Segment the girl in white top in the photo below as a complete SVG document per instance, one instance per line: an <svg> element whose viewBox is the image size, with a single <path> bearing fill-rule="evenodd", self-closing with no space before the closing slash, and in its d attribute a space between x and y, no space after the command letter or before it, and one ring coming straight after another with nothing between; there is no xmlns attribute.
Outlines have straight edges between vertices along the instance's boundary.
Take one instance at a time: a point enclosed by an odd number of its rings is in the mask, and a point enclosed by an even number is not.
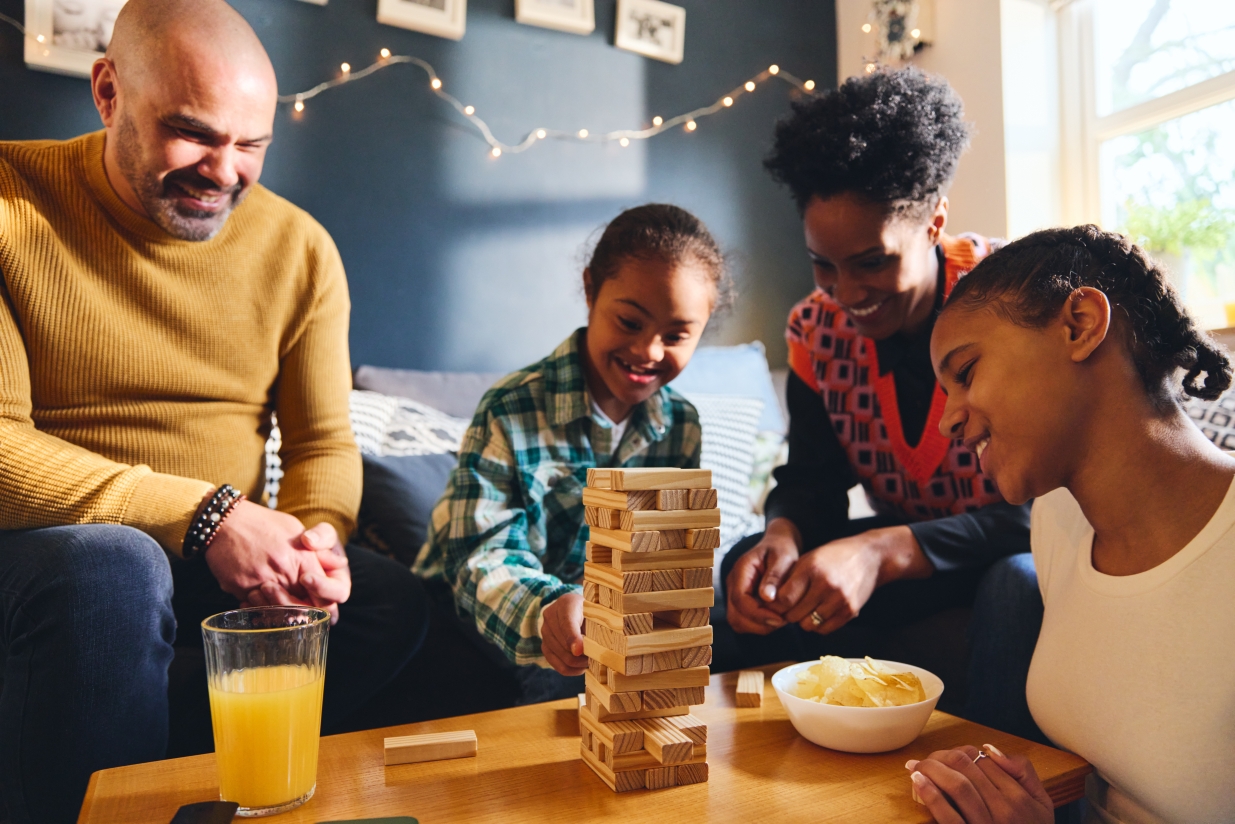
<svg viewBox="0 0 1235 824"><path fill-rule="evenodd" d="M948 398L941 431L965 440L1010 503L1035 499L1030 537L1046 613L1029 674L1027 697L1035 720L1051 740L1095 765L1086 793L1089 822L1235 822L1235 780L1229 754L1235 735L1235 460L1208 441L1179 407L1179 390L1197 398L1216 399L1232 382L1228 356L1194 326L1159 268L1124 237L1086 226L1035 233L992 254L955 288L933 332L932 359ZM986 745L939 752L909 765L915 795L940 822L1053 822L1052 804L1029 762Z"/></svg>

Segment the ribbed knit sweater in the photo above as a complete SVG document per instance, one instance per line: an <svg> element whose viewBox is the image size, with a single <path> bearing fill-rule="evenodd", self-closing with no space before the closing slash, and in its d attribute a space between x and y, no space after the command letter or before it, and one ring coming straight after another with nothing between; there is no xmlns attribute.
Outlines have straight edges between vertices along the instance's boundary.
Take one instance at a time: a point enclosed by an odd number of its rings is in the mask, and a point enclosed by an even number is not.
<svg viewBox="0 0 1235 824"><path fill-rule="evenodd" d="M272 409L278 411L284 469L277 506L309 526L329 521L345 540L354 526L361 489L361 464L349 423L350 362L347 345L349 301L342 263L328 233L305 212L256 184L216 237L204 243L178 240L122 203L109 183L103 164L104 134L98 131L69 141L0 142L0 524L0 530L92 523L125 524L148 533L167 549L179 554L190 521L206 492L225 482L259 499L265 481L264 448Z"/></svg>

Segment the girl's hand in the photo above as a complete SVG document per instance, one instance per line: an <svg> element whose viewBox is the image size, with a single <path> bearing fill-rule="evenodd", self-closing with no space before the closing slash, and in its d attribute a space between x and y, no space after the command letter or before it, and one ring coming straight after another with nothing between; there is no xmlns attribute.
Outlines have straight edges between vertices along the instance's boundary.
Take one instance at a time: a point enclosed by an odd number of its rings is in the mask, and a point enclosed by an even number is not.
<svg viewBox="0 0 1235 824"><path fill-rule="evenodd" d="M573 592L561 596L543 609L541 649L546 659L555 670L565 676L576 676L582 674L587 666L587 659L583 654L584 649L582 632L583 620L583 598L581 594Z"/></svg>
<svg viewBox="0 0 1235 824"><path fill-rule="evenodd" d="M979 750L970 746L935 752L922 761L908 761L915 800L927 807L939 824L1054 824L1054 806L1030 762L1022 756L1008 757L992 745L986 744L987 755L978 760Z"/></svg>

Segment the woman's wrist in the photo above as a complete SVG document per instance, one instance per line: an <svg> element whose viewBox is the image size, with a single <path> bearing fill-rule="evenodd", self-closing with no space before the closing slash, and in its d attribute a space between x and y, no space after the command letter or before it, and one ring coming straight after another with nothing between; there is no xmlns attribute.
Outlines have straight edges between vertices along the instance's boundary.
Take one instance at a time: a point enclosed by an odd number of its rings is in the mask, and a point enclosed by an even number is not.
<svg viewBox="0 0 1235 824"><path fill-rule="evenodd" d="M924 553L912 530L907 526L897 526L873 530L869 535L874 538L873 542L880 558L877 587L896 580L917 579L928 578L934 571L934 567Z"/></svg>
<svg viewBox="0 0 1235 824"><path fill-rule="evenodd" d="M771 520L765 525L764 540L776 540L789 541L798 552L802 552L802 537L797 525L787 518L779 517Z"/></svg>

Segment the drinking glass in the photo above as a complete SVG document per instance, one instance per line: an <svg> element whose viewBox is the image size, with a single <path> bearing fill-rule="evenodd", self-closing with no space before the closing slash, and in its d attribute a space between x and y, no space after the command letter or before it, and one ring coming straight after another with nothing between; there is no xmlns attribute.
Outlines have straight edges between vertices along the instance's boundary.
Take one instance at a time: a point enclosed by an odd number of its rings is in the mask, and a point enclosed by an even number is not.
<svg viewBox="0 0 1235 824"><path fill-rule="evenodd" d="M312 797L315 789L329 621L329 613L317 608L276 606L233 610L208 617L202 625L221 800L239 803L239 816L271 815L295 808Z"/></svg>

